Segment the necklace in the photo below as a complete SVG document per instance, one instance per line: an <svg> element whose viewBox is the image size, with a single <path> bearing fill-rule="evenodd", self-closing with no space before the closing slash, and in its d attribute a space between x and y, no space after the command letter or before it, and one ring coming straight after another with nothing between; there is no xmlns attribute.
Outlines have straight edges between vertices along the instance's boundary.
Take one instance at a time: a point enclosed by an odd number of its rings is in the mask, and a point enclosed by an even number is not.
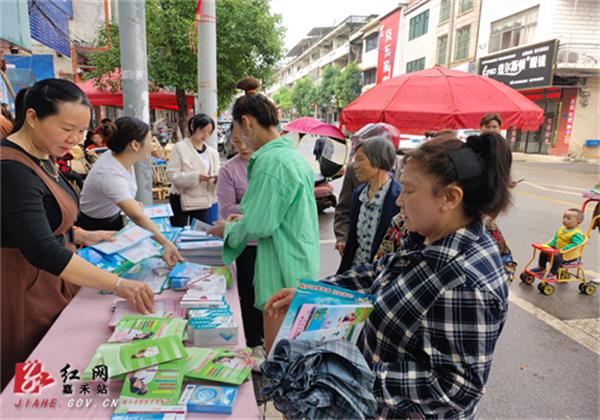
<svg viewBox="0 0 600 420"><path fill-rule="evenodd" d="M44 170L44 172L50 176L56 181L58 182L59 178L59 174L58 170L54 164L50 160L52 166L54 170L54 173L48 169L47 165L41 160L39 162L40 167Z"/></svg>

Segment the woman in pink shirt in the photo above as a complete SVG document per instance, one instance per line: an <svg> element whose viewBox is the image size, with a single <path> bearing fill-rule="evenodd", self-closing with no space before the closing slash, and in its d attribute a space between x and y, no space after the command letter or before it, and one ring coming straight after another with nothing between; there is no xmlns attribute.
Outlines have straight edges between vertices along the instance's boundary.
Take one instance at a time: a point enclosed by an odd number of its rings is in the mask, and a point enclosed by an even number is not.
<svg viewBox="0 0 600 420"><path fill-rule="evenodd" d="M221 219L233 218L241 213L240 204L248 186L247 168L248 162L253 152L239 137L237 131L232 128L230 140L237 154L221 167L217 181L217 197ZM236 260L238 283L244 328L246 336L247 346L252 348L262 345L264 335L262 313L254 307L255 300L253 284L257 244L251 242Z"/></svg>

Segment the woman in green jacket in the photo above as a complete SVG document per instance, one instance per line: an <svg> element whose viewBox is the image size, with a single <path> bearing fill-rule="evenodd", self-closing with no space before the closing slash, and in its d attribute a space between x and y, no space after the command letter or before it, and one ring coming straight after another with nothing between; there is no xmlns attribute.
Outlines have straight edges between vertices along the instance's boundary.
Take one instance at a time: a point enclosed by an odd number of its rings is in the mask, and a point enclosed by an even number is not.
<svg viewBox="0 0 600 420"><path fill-rule="evenodd" d="M247 77L236 85L246 93L236 101L233 110L233 129L255 151L248 165L248 188L241 203L241 215L230 216L229 220L219 222L212 233L225 239L223 254L225 263L230 264L242 253L248 241L258 241L254 284L257 308L262 310L269 297L284 287L295 287L302 278L316 279L319 273L320 258L318 220L314 194L314 174L308 163L300 154L292 140L279 136L276 106L265 96L256 92L260 84L255 78ZM282 316L271 317L263 313L265 348L269 352L282 320Z"/></svg>

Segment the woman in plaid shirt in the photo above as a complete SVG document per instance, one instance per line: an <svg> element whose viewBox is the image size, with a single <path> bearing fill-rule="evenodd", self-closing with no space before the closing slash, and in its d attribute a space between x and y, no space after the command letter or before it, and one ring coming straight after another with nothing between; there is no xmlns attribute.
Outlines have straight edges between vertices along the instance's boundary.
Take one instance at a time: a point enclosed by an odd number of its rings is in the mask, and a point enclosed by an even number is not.
<svg viewBox="0 0 600 420"><path fill-rule="evenodd" d="M506 319L508 304L508 289L500 255L491 237L483 230L482 215L501 212L510 205L509 181L512 159L508 143L500 134L489 133L471 137L464 143L457 139L431 141L407 154L401 182L403 189L397 201L410 234L403 237L397 252L371 264L361 266L325 280L339 286L376 295L375 307L364 327L358 345L376 376L374 394L380 405L380 416L386 418L472 418L490 372L493 351ZM265 309L276 312L286 310L296 290L285 289L272 296Z"/></svg>

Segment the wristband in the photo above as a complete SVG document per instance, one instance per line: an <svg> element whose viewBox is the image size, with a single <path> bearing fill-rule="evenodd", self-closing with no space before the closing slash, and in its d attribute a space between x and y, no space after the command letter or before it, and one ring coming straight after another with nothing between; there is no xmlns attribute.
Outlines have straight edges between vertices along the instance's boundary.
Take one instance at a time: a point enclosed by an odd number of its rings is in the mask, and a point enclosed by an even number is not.
<svg viewBox="0 0 600 420"><path fill-rule="evenodd" d="M123 279L120 277L119 276L115 286L112 291L113 294L115 294Z"/></svg>

